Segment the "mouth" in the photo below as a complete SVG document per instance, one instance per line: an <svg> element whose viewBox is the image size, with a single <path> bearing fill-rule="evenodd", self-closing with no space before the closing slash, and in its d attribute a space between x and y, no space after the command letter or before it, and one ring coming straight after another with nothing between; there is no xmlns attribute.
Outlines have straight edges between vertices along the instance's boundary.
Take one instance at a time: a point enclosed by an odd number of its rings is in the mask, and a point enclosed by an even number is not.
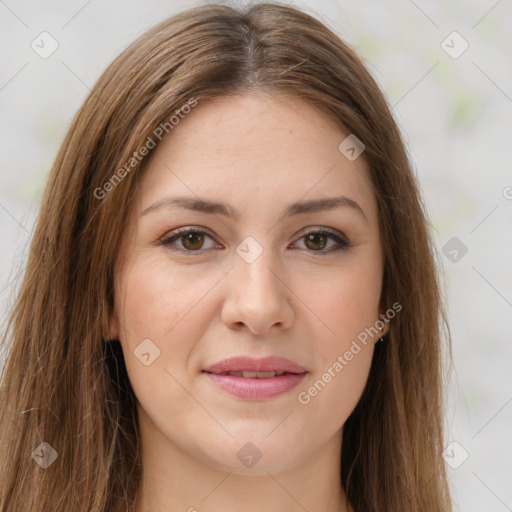
<svg viewBox="0 0 512 512"><path fill-rule="evenodd" d="M264 379L282 376L283 375L292 374L292 373L281 371L264 371L260 372L256 371L230 371L228 372L216 373L216 375L228 375L238 377L254 379ZM215 373L213 372L206 372L209 373Z"/></svg>
<svg viewBox="0 0 512 512"><path fill-rule="evenodd" d="M278 357L269 357L261 359L240 357L224 360L201 371L220 389L231 395L250 400L262 400L272 398L284 394L299 384L308 372L301 366L290 360Z"/></svg>

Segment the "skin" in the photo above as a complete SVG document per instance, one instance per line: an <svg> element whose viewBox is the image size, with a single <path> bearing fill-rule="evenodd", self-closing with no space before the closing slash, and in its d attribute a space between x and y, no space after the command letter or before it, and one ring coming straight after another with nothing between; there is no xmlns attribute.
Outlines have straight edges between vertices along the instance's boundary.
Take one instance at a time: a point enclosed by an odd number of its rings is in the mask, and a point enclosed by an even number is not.
<svg viewBox="0 0 512 512"><path fill-rule="evenodd" d="M339 479L342 426L356 405L367 380L376 336L367 343L306 406L299 402L297 394L311 387L346 350L364 329L374 325L386 308L379 305L383 272L383 256L379 234L377 205L364 156L350 162L337 148L347 134L324 113L295 97L278 94L249 93L197 105L153 151L143 176L129 216L116 271L115 308L110 325L112 338L120 339L131 384L137 397L144 473L143 488L137 511L239 512L241 503L246 512L268 510L349 511ZM200 370L227 357L240 355L259 357L277 355L291 359L309 371L304 381L291 391L270 399L251 401L226 394ZM163 198L178 195L226 202L239 212L239 219L172 206L157 208L142 215L147 208ZM293 202L336 196L343 195L358 203L364 213L347 206L282 218L286 207ZM207 230L209 235L190 241L181 235L167 247L158 242L176 229L188 226ZM133 353L145 338L159 348L161 354L146 367ZM250 264L235 250L250 235L264 251ZM352 244L347 249L331 252L339 244L331 237L320 237L307 244L306 231L325 228ZM252 468L243 465L236 453L250 441L263 456Z"/></svg>

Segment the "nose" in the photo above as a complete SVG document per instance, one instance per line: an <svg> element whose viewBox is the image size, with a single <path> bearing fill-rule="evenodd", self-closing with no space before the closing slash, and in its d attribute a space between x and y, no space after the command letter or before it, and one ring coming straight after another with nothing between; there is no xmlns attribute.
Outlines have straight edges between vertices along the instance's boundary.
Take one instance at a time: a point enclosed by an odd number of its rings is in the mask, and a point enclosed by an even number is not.
<svg viewBox="0 0 512 512"><path fill-rule="evenodd" d="M295 313L290 301L293 296L292 291L286 285L286 280L282 269L272 259L271 251L265 251L254 261L249 263L237 256L233 270L230 274L230 280L226 285L229 291L229 295L223 303L221 317L226 326L235 330L247 330L256 335L273 334L287 329L292 325Z"/></svg>

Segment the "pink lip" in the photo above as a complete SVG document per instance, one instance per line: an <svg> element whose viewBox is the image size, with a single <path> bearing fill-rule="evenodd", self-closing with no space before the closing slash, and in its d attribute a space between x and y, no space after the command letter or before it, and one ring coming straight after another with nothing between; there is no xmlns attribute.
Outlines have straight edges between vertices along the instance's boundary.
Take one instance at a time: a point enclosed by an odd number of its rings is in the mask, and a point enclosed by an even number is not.
<svg viewBox="0 0 512 512"><path fill-rule="evenodd" d="M203 369L204 372L217 374L232 371L257 371L261 372L272 371L281 371L291 373L303 373L307 371L304 368L291 360L276 356L270 356L263 358L252 358L244 356L240 356L223 360L209 367Z"/></svg>
<svg viewBox="0 0 512 512"><path fill-rule="evenodd" d="M303 367L287 359L275 356L258 359L244 357L236 357L222 361L202 370L218 387L231 394L246 399L256 400L274 397L282 394L292 389L306 376L307 372ZM222 372L243 371L266 372L272 371L287 372L284 375L266 378L246 378L239 376L221 375Z"/></svg>

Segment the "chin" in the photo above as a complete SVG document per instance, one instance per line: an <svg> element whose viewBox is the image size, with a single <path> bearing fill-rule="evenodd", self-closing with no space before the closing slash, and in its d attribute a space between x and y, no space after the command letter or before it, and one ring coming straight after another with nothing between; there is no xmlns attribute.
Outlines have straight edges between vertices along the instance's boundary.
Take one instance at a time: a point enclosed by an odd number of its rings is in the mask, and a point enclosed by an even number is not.
<svg viewBox="0 0 512 512"><path fill-rule="evenodd" d="M241 437L236 436L228 441L224 440L222 446L213 444L201 448L199 458L214 469L241 475L261 475L266 476L270 473L277 473L288 470L297 465L302 454L297 451L297 446L310 446L310 443L304 442L300 443L288 435L284 436L276 436L272 439L260 431L255 430L253 435L248 434Z"/></svg>

